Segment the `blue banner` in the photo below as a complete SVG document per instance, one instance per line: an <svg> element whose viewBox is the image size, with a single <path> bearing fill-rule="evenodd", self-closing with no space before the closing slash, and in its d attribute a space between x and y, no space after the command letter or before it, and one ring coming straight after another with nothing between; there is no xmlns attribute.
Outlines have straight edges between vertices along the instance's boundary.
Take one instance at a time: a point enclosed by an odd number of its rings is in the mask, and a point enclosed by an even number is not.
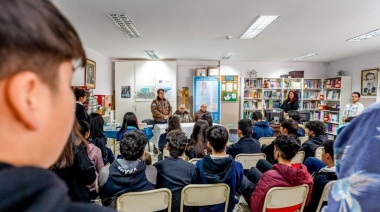
<svg viewBox="0 0 380 212"><path fill-rule="evenodd" d="M201 104L207 104L207 111L211 112L212 118L214 123L220 123L220 110L221 112L220 103L220 82L218 76L194 76L193 81L193 109L194 113L200 109Z"/></svg>

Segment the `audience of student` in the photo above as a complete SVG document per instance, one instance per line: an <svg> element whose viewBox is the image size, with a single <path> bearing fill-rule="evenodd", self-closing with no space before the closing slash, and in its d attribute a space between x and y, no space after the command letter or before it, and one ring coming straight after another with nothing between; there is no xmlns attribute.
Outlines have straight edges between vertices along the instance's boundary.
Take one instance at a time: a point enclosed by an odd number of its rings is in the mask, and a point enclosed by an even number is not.
<svg viewBox="0 0 380 212"><path fill-rule="evenodd" d="M101 150L104 163L104 164L111 163L114 161L114 156L111 150L107 147L106 148L107 142L107 138L103 132L104 120L102 116L100 114L96 113L91 113L90 116L90 133L89 142L93 143L96 146Z"/></svg>
<svg viewBox="0 0 380 212"><path fill-rule="evenodd" d="M137 117L136 116L133 112L128 112L124 114L122 126L120 129L117 134L116 141L120 141L124 133L135 130L139 130Z"/></svg>
<svg viewBox="0 0 380 212"><path fill-rule="evenodd" d="M262 174L256 167L252 167L247 174L248 186L244 189L242 188L244 196L249 204L251 211L262 211L266 194L272 187L287 187L298 186L306 183L309 187L309 191L306 203L306 206L310 200L313 187L313 180L311 176L307 171L307 168L302 164L292 164L291 161L298 151L300 146L295 135L279 135L274 142L274 151L275 159L278 160L278 164L273 165L273 169Z"/></svg>
<svg viewBox="0 0 380 212"><path fill-rule="evenodd" d="M173 130L177 129L181 130L181 127L179 117L175 115L171 116L170 115L168 122L168 126L165 133L161 134L159 138L158 145L160 152L160 153L158 156L158 161L162 160L164 157L164 149L166 146L166 137L169 132Z"/></svg>
<svg viewBox="0 0 380 212"><path fill-rule="evenodd" d="M317 208L322 194L325 186L327 183L333 180L337 180L336 172L336 168L334 162L334 151L333 146L334 140L328 140L323 143L323 147L324 147L322 155L322 161L318 159L313 157L309 157L305 162L305 166L308 168L308 172L313 174L314 185L312 194L311 199L309 205L305 207L305 211L315 212Z"/></svg>
<svg viewBox="0 0 380 212"><path fill-rule="evenodd" d="M124 159L116 159L109 167L105 166L101 171L99 177L99 194L102 201L103 205L109 205L120 195L124 193L138 191L145 191L155 189L155 185L153 183L156 176L152 176L147 170L143 159L144 155L144 149L147 143L146 136L140 131L131 131L124 134L120 142L120 152ZM150 176L154 178L148 178L147 176Z"/></svg>
<svg viewBox="0 0 380 212"><path fill-rule="evenodd" d="M180 118L180 123L191 123L193 121L189 112L186 108L185 104L181 104L179 107L179 109L173 114L176 115Z"/></svg>
<svg viewBox="0 0 380 212"><path fill-rule="evenodd" d="M96 179L96 171L94 166L88 156L86 145L84 138L80 135L78 123L79 122L75 121L73 127L69 140L65 149L60 158L51 168L61 179L65 182L69 189L69 195L72 201L86 202L90 202L90 191L88 187L94 183Z"/></svg>
<svg viewBox="0 0 380 212"><path fill-rule="evenodd" d="M262 113L259 111L255 111L254 113L253 111L252 118L254 123L253 127L253 131L252 138L258 140L262 137L272 137L274 136L274 132L272 128L267 121L263 120L262 119Z"/></svg>
<svg viewBox="0 0 380 212"><path fill-rule="evenodd" d="M288 111L288 114L289 118L297 122L298 123L298 127L296 135L299 137L304 137L305 135L305 126L301 124L300 119L301 121L301 117L299 111L295 110L292 110Z"/></svg>
<svg viewBox="0 0 380 212"><path fill-rule="evenodd" d="M211 151L211 155L207 155L201 160L197 161L196 165L199 172L199 178L201 183L205 184L226 183L230 188L230 194L228 206L228 212L231 212L234 208L238 201L235 197L235 193L239 191L244 174L242 164L233 160L232 156L228 155L225 150L228 140L228 131L223 126L217 125L208 129L206 133L206 137L208 142L207 144ZM214 211L216 212L223 211L225 204L220 204L212 206L203 207L198 210L200 211Z"/></svg>
<svg viewBox="0 0 380 212"><path fill-rule="evenodd" d="M261 152L260 145L259 141L255 139L252 138L252 121L249 119L241 119L238 123L238 137L240 138L238 142L228 147L226 152L234 158L239 154L244 153L259 153Z"/></svg>
<svg viewBox="0 0 380 212"><path fill-rule="evenodd" d="M207 121L203 120L199 120L194 124L193 129L193 131L190 137L190 140L185 149L185 153L186 155L189 159L196 158L203 158L208 153L207 148L206 132L209 127Z"/></svg>
<svg viewBox="0 0 380 212"><path fill-rule="evenodd" d="M165 159L157 162L153 165L157 168L158 173L157 176L157 188L167 188L171 190L172 194L172 211L179 211L180 207L181 192L183 187L190 184L197 183L197 177L196 166L193 164L183 160L181 157L185 149L187 142L187 137L185 133L180 130L173 130L168 133L166 138L167 142L166 147L170 154L170 157ZM196 121L198 122L202 120Z"/></svg>
<svg viewBox="0 0 380 212"><path fill-rule="evenodd" d="M356 117L354 116L350 117L345 118L344 124L338 126L337 131L337 135L339 135L344 128L348 125L349 125L349 123Z"/></svg>
<svg viewBox="0 0 380 212"><path fill-rule="evenodd" d="M300 149L300 151L304 151L305 153L305 157L304 161L309 157L314 157L315 155L315 151L318 147L322 146L323 142L327 140L328 139L326 135L325 136L326 127L324 123L325 122L315 120L313 121L309 121L306 125L306 132L308 136L308 140L303 143Z"/></svg>
<svg viewBox="0 0 380 212"><path fill-rule="evenodd" d="M206 113L202 115L200 119L203 120L207 121L207 122L209 125L209 127L213 126L213 121L212 117L210 113Z"/></svg>
<svg viewBox="0 0 380 212"><path fill-rule="evenodd" d="M86 103L87 95L84 89L75 89L74 92L76 100L76 105L75 114L76 118L78 121L82 120L88 122L90 121L89 115L88 115L86 110L83 104L85 101Z"/></svg>

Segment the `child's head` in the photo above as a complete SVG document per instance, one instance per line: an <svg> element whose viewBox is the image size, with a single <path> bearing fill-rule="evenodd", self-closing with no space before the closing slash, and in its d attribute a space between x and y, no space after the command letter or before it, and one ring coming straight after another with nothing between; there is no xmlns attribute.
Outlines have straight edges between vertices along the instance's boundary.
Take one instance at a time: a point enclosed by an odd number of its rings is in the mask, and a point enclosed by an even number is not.
<svg viewBox="0 0 380 212"><path fill-rule="evenodd" d="M166 130L167 133L173 130L177 129L181 129L180 120L178 116L176 115L172 115L171 117L170 115L168 122L168 126Z"/></svg>
<svg viewBox="0 0 380 212"><path fill-rule="evenodd" d="M84 120L80 120L79 123L80 129L79 129L82 136L86 139L88 139L90 134L90 128L89 124L85 121Z"/></svg>
<svg viewBox="0 0 380 212"><path fill-rule="evenodd" d="M90 116L90 137L94 139L97 138L104 137L103 131L104 121L103 117L100 114L96 113L91 113Z"/></svg>
<svg viewBox="0 0 380 212"><path fill-rule="evenodd" d="M277 161L280 157L281 158L287 161L291 161L298 152L300 148L300 145L296 136L294 135L279 135L274 141L274 156Z"/></svg>
<svg viewBox="0 0 380 212"><path fill-rule="evenodd" d="M298 112L300 111L295 110L292 110L288 111L288 114L289 118L290 118L298 123L300 123L301 117L300 113Z"/></svg>
<svg viewBox="0 0 380 212"><path fill-rule="evenodd" d="M202 115L201 118L202 120L206 120L211 128L212 125L213 127L213 120L211 114L207 113L206 113Z"/></svg>
<svg viewBox="0 0 380 212"><path fill-rule="evenodd" d="M142 157L143 153L144 153L144 149L147 143L147 140L145 135L140 131L131 131L124 134L120 142L120 152L124 159L134 161Z"/></svg>
<svg viewBox="0 0 380 212"><path fill-rule="evenodd" d="M132 112L128 112L124 115L123 120L123 121L122 125L121 130L125 130L127 127L128 126L132 126L138 129L139 129L138 124L137 118L135 114Z"/></svg>
<svg viewBox="0 0 380 212"><path fill-rule="evenodd" d="M86 92L82 89L75 89L74 92L76 100L76 101L85 102L86 98Z"/></svg>
<svg viewBox="0 0 380 212"><path fill-rule="evenodd" d="M325 126L324 122L315 120L314 121L310 121L305 125L306 131L309 137L319 136L324 134L326 130L326 126Z"/></svg>
<svg viewBox="0 0 380 212"><path fill-rule="evenodd" d="M249 119L241 119L240 121L239 119L238 126L238 132L240 131L243 136L252 136L253 130L252 128L253 124L252 126L252 121Z"/></svg>
<svg viewBox="0 0 380 212"><path fill-rule="evenodd" d="M297 133L298 127L298 123L295 121L291 119L285 119L281 122L280 127L281 134L294 135Z"/></svg>
<svg viewBox="0 0 380 212"><path fill-rule="evenodd" d="M187 144L187 137L185 133L183 131L179 130L173 130L167 134L166 140L167 142L167 146L171 157L172 156L173 158L177 158L181 156L182 156L183 153Z"/></svg>
<svg viewBox="0 0 380 212"><path fill-rule="evenodd" d="M144 155L144 161L146 165L152 165L152 158L150 154L151 153L145 152Z"/></svg>
<svg viewBox="0 0 380 212"><path fill-rule="evenodd" d="M221 152L225 151L226 145L228 141L228 132L226 128L222 126L218 125L216 125L209 128L206 133L206 136L208 143L213 150L218 153L223 153Z"/></svg>
<svg viewBox="0 0 380 212"><path fill-rule="evenodd" d="M334 140L328 140L323 143L324 150L323 148L322 158L322 162L326 164L335 162L334 161L334 150L333 146L334 144Z"/></svg>
<svg viewBox="0 0 380 212"><path fill-rule="evenodd" d="M252 119L255 121L259 121L262 120L262 112L258 111L254 111L252 115Z"/></svg>

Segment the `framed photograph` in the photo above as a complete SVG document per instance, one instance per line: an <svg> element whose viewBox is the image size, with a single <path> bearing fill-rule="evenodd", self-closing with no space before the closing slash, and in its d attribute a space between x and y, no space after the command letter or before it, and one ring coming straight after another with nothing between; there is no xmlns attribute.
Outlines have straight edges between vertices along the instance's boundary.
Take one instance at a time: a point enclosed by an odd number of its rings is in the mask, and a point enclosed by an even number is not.
<svg viewBox="0 0 380 212"><path fill-rule="evenodd" d="M218 68L210 68L212 67L208 68L208 76L219 76L220 74L220 69Z"/></svg>
<svg viewBox="0 0 380 212"><path fill-rule="evenodd" d="M377 94L377 90L378 74L379 70L377 67L376 69L362 70L361 75L361 95L364 96L376 96Z"/></svg>
<svg viewBox="0 0 380 212"><path fill-rule="evenodd" d="M196 70L196 76L207 76L206 71L206 69L204 68L199 68L197 69Z"/></svg>
<svg viewBox="0 0 380 212"><path fill-rule="evenodd" d="M85 86L86 86L92 89L95 89L96 81L96 62L89 59L86 60L85 73Z"/></svg>

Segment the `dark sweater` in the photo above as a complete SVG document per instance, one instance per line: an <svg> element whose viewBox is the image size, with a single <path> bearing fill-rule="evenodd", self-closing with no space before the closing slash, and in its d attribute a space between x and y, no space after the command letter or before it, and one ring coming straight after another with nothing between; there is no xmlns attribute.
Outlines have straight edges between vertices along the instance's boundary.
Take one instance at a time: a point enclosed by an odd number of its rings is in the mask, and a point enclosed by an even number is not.
<svg viewBox="0 0 380 212"><path fill-rule="evenodd" d="M251 136L244 136L236 143L230 146L227 150L227 154L231 155L234 159L236 156L237 155L243 153L247 153L251 154L255 153L259 153L261 152L260 148L260 144L258 140L254 139L253 140Z"/></svg>
<svg viewBox="0 0 380 212"><path fill-rule="evenodd" d="M290 103L286 100L285 100L280 107L280 108L284 110L285 114L286 113L290 110L298 110L299 108L299 106L298 101L290 102Z"/></svg>
<svg viewBox="0 0 380 212"><path fill-rule="evenodd" d="M310 137L307 141L303 143L300 149L300 151L304 151L305 152L305 156L304 160L305 162L308 157L314 157L315 155L315 151L317 148L322 146L323 142L327 140L327 136L323 135L322 135L318 137Z"/></svg>
<svg viewBox="0 0 380 212"><path fill-rule="evenodd" d="M262 137L272 137L274 136L274 132L272 128L267 121L258 121L260 122L255 122L253 126L253 131L252 138L257 140L261 138Z"/></svg>
<svg viewBox="0 0 380 212"><path fill-rule="evenodd" d="M82 120L88 122L89 124L90 120L89 115L87 113L84 106L81 104L77 102L76 105L76 107L75 114L78 121Z"/></svg>

